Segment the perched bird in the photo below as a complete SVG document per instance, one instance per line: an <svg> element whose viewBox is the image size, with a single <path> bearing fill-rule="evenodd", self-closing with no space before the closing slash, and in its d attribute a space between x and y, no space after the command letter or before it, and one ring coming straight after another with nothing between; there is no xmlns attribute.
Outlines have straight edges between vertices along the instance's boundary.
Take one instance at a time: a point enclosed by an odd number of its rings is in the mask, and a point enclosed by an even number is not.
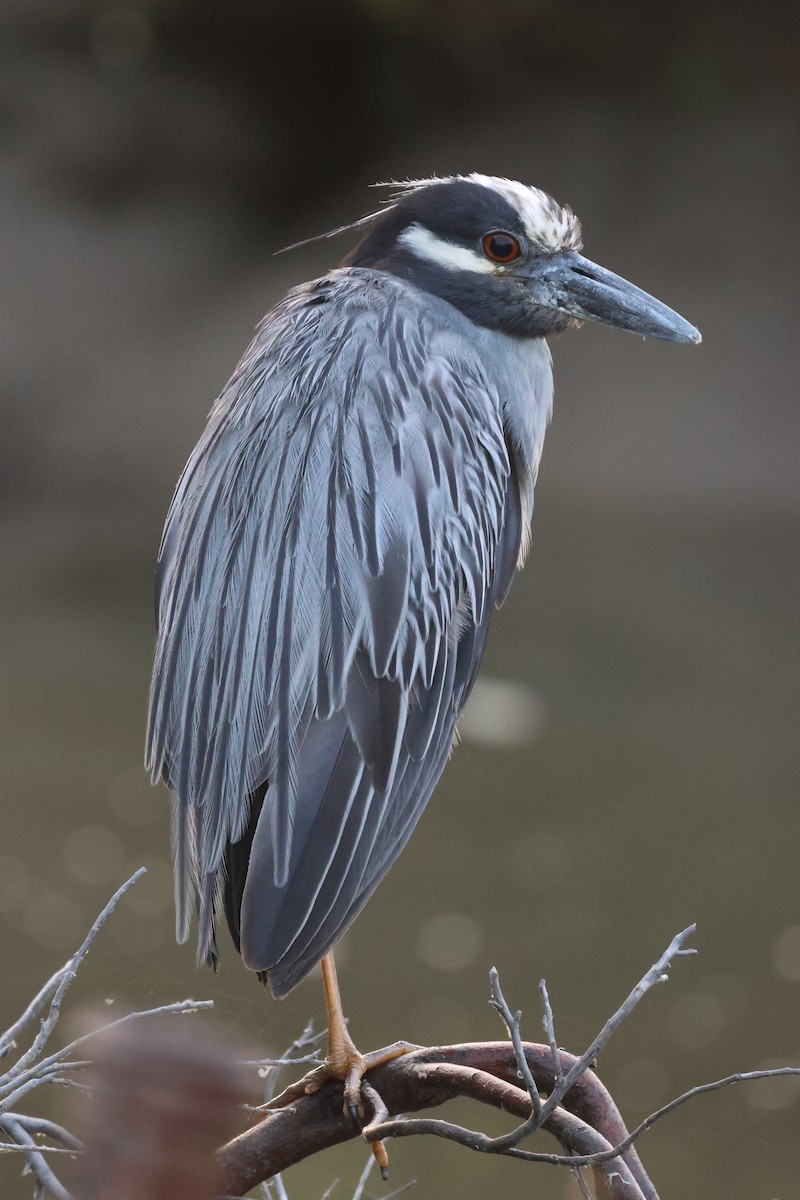
<svg viewBox="0 0 800 1200"><path fill-rule="evenodd" d="M482 660L492 609L501 605L526 554L535 480L552 405L551 357L546 338L586 319L676 342L699 343L699 331L659 301L582 256L578 218L540 190L501 178L472 174L403 184L386 207L357 223L364 235L339 268L290 292L266 317L217 403L178 484L166 523L157 572L158 633L147 740L147 767L172 790L178 940L187 940L193 908L198 915L200 960L217 964L215 931L222 908L242 961L282 998L322 959L330 1028L329 1072L348 1081L350 1103L356 1102L360 1075L375 1060L358 1055L343 1022L331 952L404 847L444 768L458 721Z"/></svg>

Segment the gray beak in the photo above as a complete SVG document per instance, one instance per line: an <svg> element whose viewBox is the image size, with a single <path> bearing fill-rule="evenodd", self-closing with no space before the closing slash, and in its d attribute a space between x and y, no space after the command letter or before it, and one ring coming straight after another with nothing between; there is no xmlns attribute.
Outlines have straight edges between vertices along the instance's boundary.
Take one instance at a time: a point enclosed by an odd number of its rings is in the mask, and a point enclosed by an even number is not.
<svg viewBox="0 0 800 1200"><path fill-rule="evenodd" d="M673 310L623 278L572 251L562 251L538 260L531 278L531 296L536 304L561 311L579 318L591 320L643 335L686 344L697 344L702 340L699 331Z"/></svg>

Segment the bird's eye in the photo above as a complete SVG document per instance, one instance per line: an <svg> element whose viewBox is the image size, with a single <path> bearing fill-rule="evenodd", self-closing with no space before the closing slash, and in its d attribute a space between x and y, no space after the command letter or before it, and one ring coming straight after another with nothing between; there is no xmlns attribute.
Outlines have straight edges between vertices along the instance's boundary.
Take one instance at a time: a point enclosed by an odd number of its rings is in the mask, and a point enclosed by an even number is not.
<svg viewBox="0 0 800 1200"><path fill-rule="evenodd" d="M496 231L485 234L482 240L482 248L487 257L496 262L503 264L510 263L518 257L521 249L518 239L509 233L500 231Z"/></svg>

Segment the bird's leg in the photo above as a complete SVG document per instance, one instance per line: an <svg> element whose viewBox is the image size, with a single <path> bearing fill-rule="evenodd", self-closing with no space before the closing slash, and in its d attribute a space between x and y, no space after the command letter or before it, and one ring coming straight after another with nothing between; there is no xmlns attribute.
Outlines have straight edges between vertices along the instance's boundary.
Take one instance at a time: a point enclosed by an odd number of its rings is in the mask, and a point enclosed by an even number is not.
<svg viewBox="0 0 800 1200"><path fill-rule="evenodd" d="M334 959L332 951L326 954L321 961L324 994L328 1024L328 1052L325 1062L311 1071L302 1079L291 1085L265 1105L265 1109L275 1110L286 1106L306 1095L314 1094L332 1078L340 1080L344 1083L344 1114L351 1117L356 1124L361 1125L365 1116L362 1098L362 1081L365 1074L373 1068L422 1047L403 1041L398 1041L385 1048L365 1054L360 1053L349 1034L343 1013ZM370 1144L383 1177L387 1178L388 1156L382 1141L376 1141ZM374 1113L373 1120L383 1118Z"/></svg>
<svg viewBox="0 0 800 1200"><path fill-rule="evenodd" d="M404 1041L398 1041L387 1047L364 1055L359 1052L350 1036L343 1013L333 952L329 951L321 961L324 994L328 1024L328 1052L325 1065L327 1076L340 1079L344 1082L344 1110L356 1120L363 1120L364 1112L361 1096L361 1082L365 1074L373 1068L420 1047ZM306 1088L307 1094L318 1090L324 1080L313 1079Z"/></svg>
<svg viewBox="0 0 800 1200"><path fill-rule="evenodd" d="M358 1050L349 1034L343 1013L334 956L332 949L321 960L322 979L328 1026L328 1052L326 1062L332 1076L342 1079L344 1084L345 1111L350 1113L354 1120L363 1120L364 1112L361 1097L361 1080L367 1069L366 1059Z"/></svg>
<svg viewBox="0 0 800 1200"><path fill-rule="evenodd" d="M350 1036L343 1013L333 952L329 951L321 961L322 978L328 1025L328 1050L324 1076L310 1079L305 1088L307 1094L313 1093L330 1077L341 1079L344 1084L344 1112L360 1125L365 1116L362 1098L362 1079L368 1070L418 1048L406 1042L397 1042L388 1047L362 1055ZM388 1154L382 1141L371 1142L372 1151L384 1179L388 1178Z"/></svg>

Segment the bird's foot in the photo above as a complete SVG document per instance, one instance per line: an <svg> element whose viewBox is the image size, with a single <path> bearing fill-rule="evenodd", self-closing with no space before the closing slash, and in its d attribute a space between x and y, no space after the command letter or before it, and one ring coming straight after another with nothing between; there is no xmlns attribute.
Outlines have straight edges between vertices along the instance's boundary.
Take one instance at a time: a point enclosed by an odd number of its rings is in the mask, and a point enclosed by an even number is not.
<svg viewBox="0 0 800 1200"><path fill-rule="evenodd" d="M365 1112L362 1094L362 1081L367 1072L378 1066L419 1048L411 1043L400 1041L376 1051L361 1055L345 1030L345 1036L332 1040L325 1065L328 1072L327 1078L336 1078L344 1083L344 1113L352 1118L355 1123L362 1124L365 1118ZM311 1094L321 1087L324 1079L318 1083L315 1079L306 1085L306 1094Z"/></svg>
<svg viewBox="0 0 800 1200"><path fill-rule="evenodd" d="M372 1069L418 1048L410 1043L399 1041L382 1049L361 1055L346 1030L335 1041L332 1036L327 1063L329 1077L341 1079L344 1085L344 1099L343 1112L350 1117L359 1128L363 1128L365 1120L364 1094L368 1091L373 1121L380 1121L388 1115L381 1099L377 1092L366 1084L364 1076ZM384 1142L379 1140L371 1143L371 1149L384 1181L388 1179L388 1155ZM306 1086L306 1093L311 1094L322 1086L321 1082L314 1081Z"/></svg>
<svg viewBox="0 0 800 1200"><path fill-rule="evenodd" d="M264 1107L269 1110L285 1107L305 1095L313 1095L332 1079L341 1081L344 1086L343 1113L362 1129L366 1116L364 1101L366 1097L372 1112L372 1121L381 1120L387 1113L377 1092L366 1083L364 1076L372 1069L407 1053L420 1049L417 1045L401 1040L381 1049L364 1054L360 1053L345 1029L330 1040L329 1051L326 1061L275 1097ZM388 1155L382 1140L371 1143L372 1151L384 1179L388 1178Z"/></svg>

